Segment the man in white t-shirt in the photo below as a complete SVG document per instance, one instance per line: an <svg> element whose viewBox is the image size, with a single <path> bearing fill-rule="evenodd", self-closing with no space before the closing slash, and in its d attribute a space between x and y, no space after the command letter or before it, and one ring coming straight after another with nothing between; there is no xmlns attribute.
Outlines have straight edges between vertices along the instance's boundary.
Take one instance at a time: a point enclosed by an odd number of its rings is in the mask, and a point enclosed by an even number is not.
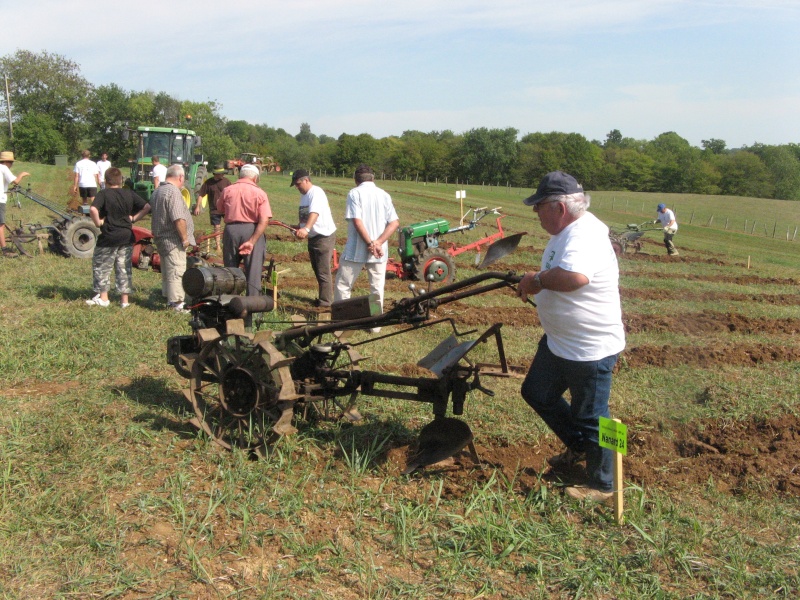
<svg viewBox="0 0 800 600"><path fill-rule="evenodd" d="M75 164L74 171L74 178L73 193L79 193L84 205L91 205L97 193L98 186L100 188L99 169L97 163L91 160L89 150L82 151L82 159Z"/></svg>
<svg viewBox="0 0 800 600"><path fill-rule="evenodd" d="M355 170L354 177L357 187L351 189L347 197L345 217L348 224L347 242L340 261L336 279L334 301L349 299L356 279L365 267L369 277L370 292L378 297L381 308L383 307L386 266L388 259L388 240L399 227L399 219L389 194L375 185L373 168L363 164ZM372 332L378 332L381 328L373 328Z"/></svg>
<svg viewBox="0 0 800 600"><path fill-rule="evenodd" d="M160 184L165 182L166 178L167 171L167 167L160 163L160 158L157 154L152 157L153 168L152 166L152 174L154 186L154 189L158 188Z"/></svg>
<svg viewBox="0 0 800 600"><path fill-rule="evenodd" d="M3 254L16 255L14 251L6 247L5 228L5 212L7 201L7 193L10 186L19 184L23 178L29 176L29 172L23 172L15 177L10 169L15 161L13 152L9 151L4 151L0 153L0 179L2 179L2 193L0 196L0 248Z"/></svg>
<svg viewBox="0 0 800 600"><path fill-rule="evenodd" d="M664 233L664 243L669 256L678 256L679 254L673 242L674 236L678 229L678 225L673 211L667 208L665 204L661 203L657 205L657 218L653 223L661 223Z"/></svg>
<svg viewBox="0 0 800 600"><path fill-rule="evenodd" d="M612 497L613 477L613 451L599 446L599 417L609 417L609 400L613 368L625 344L619 289L619 273L617 259L610 242L608 228L587 210L591 199L574 177L556 170L543 178L535 194L524 200L538 215L541 225L551 236L545 249L540 270L526 273L517 288L523 302L534 294L544 334L521 390L523 397L568 448L565 452L547 460L554 469L570 468L585 458L588 483L565 488L570 497L604 502ZM570 390L570 403L562 394Z"/></svg>
<svg viewBox="0 0 800 600"><path fill-rule="evenodd" d="M307 239L308 252L312 268L318 283L318 297L315 302L316 307L329 307L333 300L333 291L331 271L331 264L336 238L336 226L333 219L326 193L318 186L312 184L308 171L299 169L293 172L291 186L296 187L301 194L299 206L299 217L295 235L299 239Z"/></svg>
<svg viewBox="0 0 800 600"><path fill-rule="evenodd" d="M97 166L99 170L99 180L101 189L105 189L105 173L108 168L112 166L110 161L108 160L108 156L106 152L101 153L101 160L97 161Z"/></svg>

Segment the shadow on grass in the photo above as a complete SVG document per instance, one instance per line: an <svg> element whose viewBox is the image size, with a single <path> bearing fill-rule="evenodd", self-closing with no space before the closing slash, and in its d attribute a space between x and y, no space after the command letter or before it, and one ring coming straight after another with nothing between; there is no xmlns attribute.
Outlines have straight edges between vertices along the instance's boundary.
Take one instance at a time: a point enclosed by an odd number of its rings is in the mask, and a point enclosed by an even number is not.
<svg viewBox="0 0 800 600"><path fill-rule="evenodd" d="M133 422L147 424L155 431L170 431L185 439L196 438L196 429L188 423L186 416L188 404L180 393L168 388L162 379L151 377L139 377L134 379L129 384L122 386L116 385L112 387L147 409L133 418Z"/></svg>
<svg viewBox="0 0 800 600"><path fill-rule="evenodd" d="M302 421L297 425L304 438L312 440L318 445L332 448L335 457L346 462L365 461L373 466L381 466L387 462L389 452L395 448L405 446L416 442L416 432L397 419L381 420L373 415L365 415L364 420L356 424L342 421L334 422L325 421L307 422Z"/></svg>
<svg viewBox="0 0 800 600"><path fill-rule="evenodd" d="M86 287L76 288L58 285L45 285L40 287L36 293L37 298L44 300L56 300L73 301L90 299L94 294L91 288L91 280ZM164 310L166 306L166 301L159 288L138 289L134 286L135 290L130 296L131 304L152 310ZM112 282L112 287L109 292L110 299L118 300L118 294Z"/></svg>

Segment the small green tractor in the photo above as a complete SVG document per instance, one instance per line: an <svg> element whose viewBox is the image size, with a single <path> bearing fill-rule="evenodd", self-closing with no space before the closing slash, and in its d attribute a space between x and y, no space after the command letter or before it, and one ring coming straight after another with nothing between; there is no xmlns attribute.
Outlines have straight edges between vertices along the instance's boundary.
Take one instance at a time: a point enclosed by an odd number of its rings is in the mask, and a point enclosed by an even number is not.
<svg viewBox="0 0 800 600"><path fill-rule="evenodd" d="M182 193L188 206L197 198L198 192L207 176L207 168L202 154L195 154L195 149L201 145L201 139L193 130L182 128L140 126L135 130L126 131L126 140L132 131L136 137L136 159L132 161L130 178L125 183L148 202L154 190L152 156L158 156L161 163L167 166L174 164L183 164L186 174L184 187Z"/></svg>
<svg viewBox="0 0 800 600"><path fill-rule="evenodd" d="M469 210L462 218L460 225L452 228L446 219L438 218L402 227L398 230L399 254L400 260L389 259L387 266L387 273L392 274L401 279L406 279L447 284L454 282L456 270L454 257L473 249L480 254L482 248L504 237L505 233L500 222L506 216L499 212L500 207L492 208L483 207ZM483 218L491 215L496 217L496 232L477 241L461 246L445 241L443 237L452 233L465 232L474 229Z"/></svg>

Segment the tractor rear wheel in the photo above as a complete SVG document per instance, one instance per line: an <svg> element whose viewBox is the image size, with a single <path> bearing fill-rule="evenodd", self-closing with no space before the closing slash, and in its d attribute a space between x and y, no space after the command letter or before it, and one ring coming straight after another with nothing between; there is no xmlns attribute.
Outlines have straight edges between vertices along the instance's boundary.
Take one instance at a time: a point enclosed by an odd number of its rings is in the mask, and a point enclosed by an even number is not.
<svg viewBox="0 0 800 600"><path fill-rule="evenodd" d="M79 218L71 221L61 233L61 247L62 253L66 256L72 256L76 258L91 258L99 235L100 231L90 219L86 218Z"/></svg>
<svg viewBox="0 0 800 600"><path fill-rule="evenodd" d="M445 251L439 248L428 248L421 253L418 261L414 266L414 278L421 281L432 281L436 283L448 284L453 282L455 278L456 268L453 257Z"/></svg>
<svg viewBox="0 0 800 600"><path fill-rule="evenodd" d="M197 170L195 180L195 184L193 188L193 198L196 203L198 201L200 188L201 188L207 177L207 171L205 165L200 165Z"/></svg>

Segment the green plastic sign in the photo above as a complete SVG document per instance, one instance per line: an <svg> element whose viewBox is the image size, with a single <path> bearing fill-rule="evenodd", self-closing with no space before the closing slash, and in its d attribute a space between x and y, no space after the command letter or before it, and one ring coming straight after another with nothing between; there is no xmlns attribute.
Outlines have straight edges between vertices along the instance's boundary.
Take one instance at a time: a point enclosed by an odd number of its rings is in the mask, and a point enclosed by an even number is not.
<svg viewBox="0 0 800 600"><path fill-rule="evenodd" d="M599 417L599 446L616 451L627 456L627 426L624 424L605 417Z"/></svg>

